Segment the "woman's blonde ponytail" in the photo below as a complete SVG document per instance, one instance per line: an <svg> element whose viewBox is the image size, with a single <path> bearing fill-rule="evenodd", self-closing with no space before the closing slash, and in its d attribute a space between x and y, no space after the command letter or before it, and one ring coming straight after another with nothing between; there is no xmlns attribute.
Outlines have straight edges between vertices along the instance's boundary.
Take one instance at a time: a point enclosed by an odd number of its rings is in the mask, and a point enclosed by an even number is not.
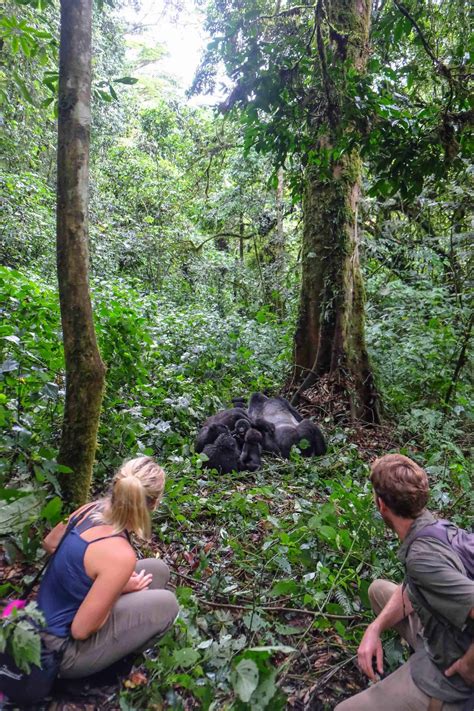
<svg viewBox="0 0 474 711"><path fill-rule="evenodd" d="M149 538L151 533L150 508L149 502L158 502L163 494L165 479L165 474L161 467L151 458L146 456L133 459L124 463L117 472L113 480L110 504L103 514L104 522L111 524L119 532L127 529L138 534L141 538Z"/></svg>

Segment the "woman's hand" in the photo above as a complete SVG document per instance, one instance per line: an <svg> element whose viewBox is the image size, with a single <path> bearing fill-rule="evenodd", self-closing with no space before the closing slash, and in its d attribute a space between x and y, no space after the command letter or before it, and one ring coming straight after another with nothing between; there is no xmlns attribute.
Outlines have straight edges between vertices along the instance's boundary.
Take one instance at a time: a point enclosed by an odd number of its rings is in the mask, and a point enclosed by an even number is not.
<svg viewBox="0 0 474 711"><path fill-rule="evenodd" d="M137 592L148 588L151 583L153 578L152 574L145 574L145 570L143 570L139 573L133 572L130 578L127 582L122 591L122 594L126 593Z"/></svg>

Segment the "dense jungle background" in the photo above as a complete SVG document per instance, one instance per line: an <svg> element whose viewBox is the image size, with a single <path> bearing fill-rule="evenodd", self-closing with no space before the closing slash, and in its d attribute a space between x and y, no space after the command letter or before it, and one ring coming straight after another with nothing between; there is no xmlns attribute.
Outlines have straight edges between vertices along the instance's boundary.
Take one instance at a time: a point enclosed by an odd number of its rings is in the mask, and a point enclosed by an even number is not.
<svg viewBox="0 0 474 711"><path fill-rule="evenodd" d="M141 40L140 27L124 19L125 0L111 0L94 4L89 219L89 276L95 326L106 375L91 495L100 494L122 459L141 453L155 456L168 473L166 495L154 518L153 540L140 551L160 555L170 564L183 613L175 626L117 690L67 708L174 709L327 709L365 685L353 658L369 614L367 588L375 577L401 578L396 541L376 516L368 480L368 462L387 451L401 451L423 465L431 478L431 509L468 526L472 509L472 474L469 457L473 397L468 355L473 322L469 267L473 194L468 3L463 0L376 0L361 15L352 1L211 0L196 4L209 38L190 89L161 70L164 47ZM1 598L17 594L41 562L41 536L70 510L72 502L62 482L75 474L59 455L65 392L65 367L57 284L55 238L59 6L54 0L7 0L0 21L2 126L0 276L0 534L3 544ZM192 443L205 417L256 391L297 397L299 410L319 424L329 442L327 455L307 459L294 448L290 461L267 457L259 472L222 475L206 470ZM386 647L387 665L396 667L404 651L394 639ZM183 7L170 4L166 11L179 23ZM207 91L210 106L197 105Z"/></svg>

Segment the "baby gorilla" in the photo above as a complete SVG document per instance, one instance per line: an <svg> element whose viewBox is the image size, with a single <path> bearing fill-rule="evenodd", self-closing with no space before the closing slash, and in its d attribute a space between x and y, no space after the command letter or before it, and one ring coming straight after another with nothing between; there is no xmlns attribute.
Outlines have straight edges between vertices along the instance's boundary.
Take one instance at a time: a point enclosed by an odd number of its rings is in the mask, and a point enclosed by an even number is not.
<svg viewBox="0 0 474 711"><path fill-rule="evenodd" d="M239 459L239 470L255 471L261 467L262 444L263 438L261 432L253 428L249 428L246 432L242 452Z"/></svg>
<svg viewBox="0 0 474 711"><path fill-rule="evenodd" d="M229 434L230 432L227 426L222 424L212 424L203 427L198 434L195 443L195 449L196 453L201 453L204 449L206 445L214 443L218 436L222 434Z"/></svg>
<svg viewBox="0 0 474 711"><path fill-rule="evenodd" d="M238 420L235 424L234 429L232 433L236 441L240 452L242 449L244 444L245 436L247 432L251 426L248 420L243 418Z"/></svg>
<svg viewBox="0 0 474 711"><path fill-rule="evenodd" d="M239 470L239 450L236 442L233 436L229 433L225 433L219 435L213 443L208 444L204 447L203 452L209 459L203 463L204 468L215 469L220 473L228 473Z"/></svg>
<svg viewBox="0 0 474 711"><path fill-rule="evenodd" d="M276 432L274 424L263 419L263 418L255 419L254 426L262 435L262 449L263 453L280 454L280 450L276 442Z"/></svg>

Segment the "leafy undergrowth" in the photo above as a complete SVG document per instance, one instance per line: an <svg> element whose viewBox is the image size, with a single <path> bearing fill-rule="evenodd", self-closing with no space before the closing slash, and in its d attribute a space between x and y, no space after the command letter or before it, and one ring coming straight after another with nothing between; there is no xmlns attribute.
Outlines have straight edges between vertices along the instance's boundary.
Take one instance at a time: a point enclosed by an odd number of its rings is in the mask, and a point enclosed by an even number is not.
<svg viewBox="0 0 474 711"><path fill-rule="evenodd" d="M155 455L168 471L167 494L156 516L153 542L140 548L142 556L159 554L169 563L182 609L178 622L120 687L108 692L86 691L82 702L63 695L51 704L51 709L128 709L227 710L329 709L364 684L352 660L369 615L367 593L370 582L380 575L401 579L394 553L398 545L376 517L368 480L368 461L394 448L414 457L427 468L432 484L431 507L462 524L472 486L468 471L466 439L460 414L440 419L425 407L425 420L415 416L419 409L407 410L396 426L368 428L340 416L349 408L322 378L300 404L301 412L321 423L330 444L327 456L308 460L295 453L290 462L269 458L258 473L221 476L202 469L202 459L193 453L192 442L199 424L211 413L228 405L232 396L270 389L284 380L291 346L291 326L277 323L265 308L243 316L237 311L221 317L214 304L190 303L180 307L132 289L123 282L94 283L95 315L103 355L108 368L108 386L103 410L94 493L101 493L122 458L142 452ZM0 595L18 597L28 574L39 564L39 542L44 529L55 524L62 514L56 457L63 408L64 378L56 291L38 277L0 268L0 293L4 319L0 332L0 452L0 535L5 544ZM401 657L395 644L385 647L386 661L394 666Z"/></svg>
<svg viewBox="0 0 474 711"><path fill-rule="evenodd" d="M148 708L165 703L173 708L252 709L298 707L318 679L321 687L311 695L325 700L332 693L341 696L335 672L351 661L351 650L358 640L360 620L367 606L367 591L370 580L381 567L374 550L374 542L382 532L372 513L370 494L365 484L366 471L351 444L318 460L271 461L257 474L219 477L203 472L197 476L193 465L177 467L179 472L171 481L155 531L164 556L172 566L183 613L177 625L159 645L160 653L155 661L148 660L144 666L151 682L122 694L121 708ZM353 475L358 471L360 484Z"/></svg>
<svg viewBox="0 0 474 711"><path fill-rule="evenodd" d="M302 460L296 452L291 461L267 459L263 468L254 474L220 475L202 469L200 457L169 457L167 468L169 475L165 499L155 517L152 543L141 547L142 556L160 555L169 564L182 612L173 629L138 664L116 693L99 702L102 709L148 709L264 711L269 710L323 711L333 709L338 702L365 687L366 682L356 668L354 654L370 615L367 591L371 581L381 576L401 580L401 571L394 555L399 543L376 516L368 479L368 459L395 446L387 428L367 429L358 426L350 430L333 430L326 457ZM386 669L396 668L404 652L394 638L384 644ZM463 492L451 480L451 498ZM440 501L434 488L432 506L437 509ZM86 708L68 705L51 708ZM432 480L440 473L433 469Z"/></svg>
<svg viewBox="0 0 474 711"><path fill-rule="evenodd" d="M144 556L159 554L170 564L182 612L175 626L125 682L119 701L110 699L108 709L233 709L240 710L333 708L337 700L358 690L363 683L352 661L368 607L367 589L372 579L380 575L396 575L393 555L387 552L393 545L385 540L383 560L375 552L384 535L383 526L375 517L367 479L367 466L358 455L356 446L341 438L323 459L303 460L296 455L292 461L269 460L258 473L220 476L201 469L199 457L172 461L168 467L170 474L165 499L155 518L154 535L150 546L140 549Z"/></svg>

